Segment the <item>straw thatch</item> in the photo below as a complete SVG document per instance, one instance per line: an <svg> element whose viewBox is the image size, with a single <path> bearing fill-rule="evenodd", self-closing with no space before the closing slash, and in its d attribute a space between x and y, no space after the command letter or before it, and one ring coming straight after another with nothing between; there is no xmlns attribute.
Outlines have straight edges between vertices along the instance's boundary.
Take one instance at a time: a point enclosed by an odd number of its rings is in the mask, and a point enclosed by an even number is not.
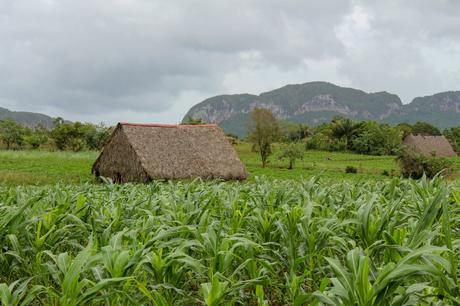
<svg viewBox="0 0 460 306"><path fill-rule="evenodd" d="M101 154L94 164L92 170L94 175L108 177L118 183L133 182L147 182L154 179L187 179L192 178L217 179L234 179L242 180L248 177L244 166L240 160L231 144L229 143L221 129L216 125L167 125L145 124L119 123L115 129L110 139L103 149Z"/></svg>
<svg viewBox="0 0 460 306"><path fill-rule="evenodd" d="M409 134L404 140L404 145L408 148L413 150L418 153L428 157L434 155L438 157L449 157L456 156L456 154L448 140L442 135L436 136L417 135Z"/></svg>

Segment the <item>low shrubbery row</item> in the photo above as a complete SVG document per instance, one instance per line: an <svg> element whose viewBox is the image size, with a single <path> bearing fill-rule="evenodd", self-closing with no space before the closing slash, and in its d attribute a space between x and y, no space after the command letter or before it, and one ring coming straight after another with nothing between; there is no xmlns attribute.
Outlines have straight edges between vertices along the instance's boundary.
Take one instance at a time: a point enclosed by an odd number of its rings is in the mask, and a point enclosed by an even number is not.
<svg viewBox="0 0 460 306"><path fill-rule="evenodd" d="M89 123L84 123L76 122L72 123L66 122L59 118L56 119L52 128L39 125L34 128L30 128L23 126L11 119L0 120L0 139L5 149L35 149L42 148L50 150L68 150L72 151L93 150L100 150L107 140L112 130L102 124L97 125Z"/></svg>

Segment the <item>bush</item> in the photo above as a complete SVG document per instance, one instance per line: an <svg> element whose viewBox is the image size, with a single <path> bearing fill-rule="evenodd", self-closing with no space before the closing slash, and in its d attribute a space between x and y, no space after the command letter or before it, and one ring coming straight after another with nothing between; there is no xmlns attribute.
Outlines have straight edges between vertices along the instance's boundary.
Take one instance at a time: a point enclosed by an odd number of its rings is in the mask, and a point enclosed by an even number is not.
<svg viewBox="0 0 460 306"><path fill-rule="evenodd" d="M307 138L305 142L305 148L308 150L313 150L334 151L345 151L346 149L346 143L343 141L334 139L325 133L319 132L321 133L317 133L312 136Z"/></svg>
<svg viewBox="0 0 460 306"><path fill-rule="evenodd" d="M394 169L388 170L387 171L386 169L382 171L381 174L381 175L391 177L397 176L398 175Z"/></svg>
<svg viewBox="0 0 460 306"><path fill-rule="evenodd" d="M357 173L358 171L358 169L356 167L352 166L348 166L345 168L345 172L348 173Z"/></svg>
<svg viewBox="0 0 460 306"><path fill-rule="evenodd" d="M302 159L304 155L304 151L303 147L298 144L294 143L290 143L290 144L284 146L278 156L279 160L287 160L289 164L288 167L289 170L293 169L295 164L297 160Z"/></svg>
<svg viewBox="0 0 460 306"><path fill-rule="evenodd" d="M444 158L434 156L428 157L424 156L408 150L404 150L398 155L397 159L401 169L401 173L404 177L416 179L422 178L424 174L429 178L433 178L437 173L443 172L444 174L449 173L452 169L452 163L448 160Z"/></svg>
<svg viewBox="0 0 460 306"><path fill-rule="evenodd" d="M48 140L48 136L47 135L42 133L38 133L34 132L34 133L30 135L25 137L26 144L27 143L28 143L32 149L38 149L41 145L45 144Z"/></svg>

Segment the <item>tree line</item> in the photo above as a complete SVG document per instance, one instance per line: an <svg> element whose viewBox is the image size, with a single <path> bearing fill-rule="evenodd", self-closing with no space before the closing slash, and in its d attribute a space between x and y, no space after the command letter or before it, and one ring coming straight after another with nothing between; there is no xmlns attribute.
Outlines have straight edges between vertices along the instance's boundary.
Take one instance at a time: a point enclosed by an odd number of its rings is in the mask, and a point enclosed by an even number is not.
<svg viewBox="0 0 460 306"><path fill-rule="evenodd" d="M394 126L373 121L356 121L348 118L336 117L329 122L313 127L306 124L298 124L277 119L270 110L262 108L255 108L251 113L248 125L248 135L245 140L253 143L256 150L260 151L263 165L265 165L268 157L272 152L272 144L276 142L284 144L285 152L281 154L280 159L290 159L290 156L300 156L296 147L300 145L307 149L312 149L330 151L347 151L361 154L378 155L394 155L398 153L405 136L411 133L427 135L444 135L450 142L456 151L460 153L460 126L447 129L442 131L432 124L424 122L418 122L412 125L404 123ZM39 149L79 151L86 150L100 150L110 136L112 128L102 124L98 124L75 122L67 122L59 117L54 120L53 128L47 128L40 124L32 128L24 126L9 118L0 120L0 139L4 149ZM189 118L183 123L188 124L201 124L206 122L198 118ZM235 139L234 135L229 135Z"/></svg>
<svg viewBox="0 0 460 306"><path fill-rule="evenodd" d="M60 150L78 151L89 150L101 150L111 133L111 128L102 124L96 124L76 122L66 122L60 117L54 119L54 127L50 129L40 124L32 128L24 126L9 118L0 120L0 139L4 149L37 149Z"/></svg>

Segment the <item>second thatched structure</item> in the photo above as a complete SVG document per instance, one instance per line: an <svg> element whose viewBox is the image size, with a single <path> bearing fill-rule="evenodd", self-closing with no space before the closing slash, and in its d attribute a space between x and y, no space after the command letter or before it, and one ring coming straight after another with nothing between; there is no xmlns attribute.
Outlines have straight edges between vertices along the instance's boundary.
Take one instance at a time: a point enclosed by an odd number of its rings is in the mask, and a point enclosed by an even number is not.
<svg viewBox="0 0 460 306"><path fill-rule="evenodd" d="M241 180L246 179L247 175L245 167L219 127L213 124L199 125L172 125L150 124L119 123L99 157L94 164L92 170L94 175L111 178L115 182L121 183L132 182L146 182L156 179L190 179L194 178L215 179L232 179Z"/></svg>
<svg viewBox="0 0 460 306"><path fill-rule="evenodd" d="M443 157L450 157L457 156L451 145L447 139L442 135L435 135L437 136L429 135L417 135L409 134L404 140L404 146L409 149L424 156L428 157L432 156Z"/></svg>

